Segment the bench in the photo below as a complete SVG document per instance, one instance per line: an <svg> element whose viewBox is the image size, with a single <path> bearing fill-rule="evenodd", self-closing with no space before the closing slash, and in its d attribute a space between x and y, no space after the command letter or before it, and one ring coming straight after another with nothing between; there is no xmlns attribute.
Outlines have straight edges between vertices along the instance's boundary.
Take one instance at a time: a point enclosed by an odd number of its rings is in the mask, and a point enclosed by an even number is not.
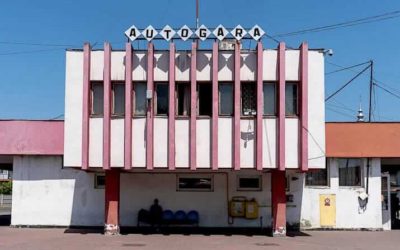
<svg viewBox="0 0 400 250"><path fill-rule="evenodd" d="M174 226L199 226L199 214L196 210L192 210L187 213L181 210L174 212L170 210L164 210L162 214L161 218L152 218L151 213L147 210L141 209L138 214L137 226L139 227L143 224L150 225L169 226L173 225Z"/></svg>

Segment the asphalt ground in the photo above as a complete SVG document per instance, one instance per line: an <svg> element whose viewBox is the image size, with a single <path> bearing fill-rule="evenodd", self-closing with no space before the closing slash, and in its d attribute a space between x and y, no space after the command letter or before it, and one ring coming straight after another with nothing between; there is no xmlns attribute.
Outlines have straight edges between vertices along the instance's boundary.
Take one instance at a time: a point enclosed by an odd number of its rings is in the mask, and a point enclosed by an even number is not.
<svg viewBox="0 0 400 250"><path fill-rule="evenodd" d="M400 249L400 231L380 231L376 232L360 231L308 231L298 234L293 234L287 237L272 237L261 235L235 235L213 234L207 235L199 233L193 234L181 234L177 233L173 234L146 234L140 233L117 235L119 236L105 236L97 231L83 230L74 230L58 228L12 228L4 226L0 228L0 249L41 249L45 250L50 249L98 249L172 249L176 250L199 249L216 249L227 250L244 249L248 250L255 249L282 249L301 250L324 249L328 250L335 249L383 249L387 250L396 249Z"/></svg>

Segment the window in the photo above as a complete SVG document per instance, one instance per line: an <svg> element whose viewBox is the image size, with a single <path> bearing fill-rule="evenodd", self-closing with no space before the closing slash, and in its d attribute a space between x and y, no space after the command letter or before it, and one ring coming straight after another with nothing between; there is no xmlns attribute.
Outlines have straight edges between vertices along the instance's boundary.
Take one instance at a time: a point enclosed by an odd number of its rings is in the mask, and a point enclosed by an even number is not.
<svg viewBox="0 0 400 250"><path fill-rule="evenodd" d="M199 83L198 86L198 114L201 116L211 116L212 114L212 84L210 83Z"/></svg>
<svg viewBox="0 0 400 250"><path fill-rule="evenodd" d="M231 83L220 83L219 86L219 114L222 115L227 115L232 116L233 114L233 84Z"/></svg>
<svg viewBox="0 0 400 250"><path fill-rule="evenodd" d="M285 94L285 102L286 112L286 116L291 116L298 115L298 87L297 83L286 83Z"/></svg>
<svg viewBox="0 0 400 250"><path fill-rule="evenodd" d="M189 116L190 114L190 87L189 83L179 83L176 85L177 91L177 105L176 103L177 111L177 115L180 116Z"/></svg>
<svg viewBox="0 0 400 250"><path fill-rule="evenodd" d="M113 102L112 111L112 115L116 116L120 116L125 114L125 84L122 82L118 82L116 83L112 83L112 94Z"/></svg>
<svg viewBox="0 0 400 250"><path fill-rule="evenodd" d="M104 189L105 187L105 175L103 174L96 174L94 175L95 183L95 189Z"/></svg>
<svg viewBox="0 0 400 250"><path fill-rule="evenodd" d="M179 177L178 175L177 180L177 191L213 191L213 179L210 175L210 177Z"/></svg>
<svg viewBox="0 0 400 250"><path fill-rule="evenodd" d="M237 179L237 190L240 191L261 191L262 189L262 184L261 186L262 181L261 176L238 176Z"/></svg>
<svg viewBox="0 0 400 250"><path fill-rule="evenodd" d="M241 100L242 112L242 116L247 116L256 115L256 103L257 105L256 98L256 84L253 82L249 83L242 83L241 86Z"/></svg>
<svg viewBox="0 0 400 250"><path fill-rule="evenodd" d="M338 160L339 170L339 186L361 186L361 159L340 159Z"/></svg>
<svg viewBox="0 0 400 250"><path fill-rule="evenodd" d="M104 99L103 90L103 83L101 82L91 82L91 115L96 116L104 115L103 114L103 97Z"/></svg>
<svg viewBox="0 0 400 250"><path fill-rule="evenodd" d="M264 102L263 100L264 110L264 115L269 115L273 116L276 115L276 84L272 82L270 83L264 83L263 88L263 94Z"/></svg>
<svg viewBox="0 0 400 250"><path fill-rule="evenodd" d="M146 114L146 100L147 102L146 96L147 84L144 82L136 82L138 83L134 83L134 101L135 99L134 106L134 115L140 116Z"/></svg>
<svg viewBox="0 0 400 250"><path fill-rule="evenodd" d="M168 85L164 83L158 83L160 84L156 84L156 114L159 115L167 115L168 113L168 105L169 107L168 100Z"/></svg>
<svg viewBox="0 0 400 250"><path fill-rule="evenodd" d="M327 169L319 169L317 170L313 170L306 173L306 181L305 185L308 186L328 186L328 173Z"/></svg>

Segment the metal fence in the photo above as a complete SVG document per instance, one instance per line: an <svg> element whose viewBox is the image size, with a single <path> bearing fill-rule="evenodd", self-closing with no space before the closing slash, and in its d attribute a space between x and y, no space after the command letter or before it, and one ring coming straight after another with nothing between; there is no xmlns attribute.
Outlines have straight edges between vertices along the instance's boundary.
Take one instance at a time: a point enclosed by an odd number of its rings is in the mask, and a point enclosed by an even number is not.
<svg viewBox="0 0 400 250"><path fill-rule="evenodd" d="M0 207L6 207L11 206L12 202L12 195L6 195L0 194Z"/></svg>

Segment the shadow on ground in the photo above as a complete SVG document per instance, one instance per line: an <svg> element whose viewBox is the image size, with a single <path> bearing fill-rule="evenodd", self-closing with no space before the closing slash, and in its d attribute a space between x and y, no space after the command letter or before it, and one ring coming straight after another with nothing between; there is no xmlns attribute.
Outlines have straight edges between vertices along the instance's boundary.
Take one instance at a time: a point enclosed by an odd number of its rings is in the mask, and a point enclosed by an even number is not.
<svg viewBox="0 0 400 250"><path fill-rule="evenodd" d="M121 227L121 235L133 234L152 235L203 235L208 236L215 235L234 236L232 235L257 236L271 236L273 232L269 229L240 228L212 228L190 227L163 227L159 228L145 227ZM72 227L65 230L64 233L81 234L102 234L104 229L99 227L91 228ZM291 231L287 233L287 237L311 236L303 232L295 231Z"/></svg>

